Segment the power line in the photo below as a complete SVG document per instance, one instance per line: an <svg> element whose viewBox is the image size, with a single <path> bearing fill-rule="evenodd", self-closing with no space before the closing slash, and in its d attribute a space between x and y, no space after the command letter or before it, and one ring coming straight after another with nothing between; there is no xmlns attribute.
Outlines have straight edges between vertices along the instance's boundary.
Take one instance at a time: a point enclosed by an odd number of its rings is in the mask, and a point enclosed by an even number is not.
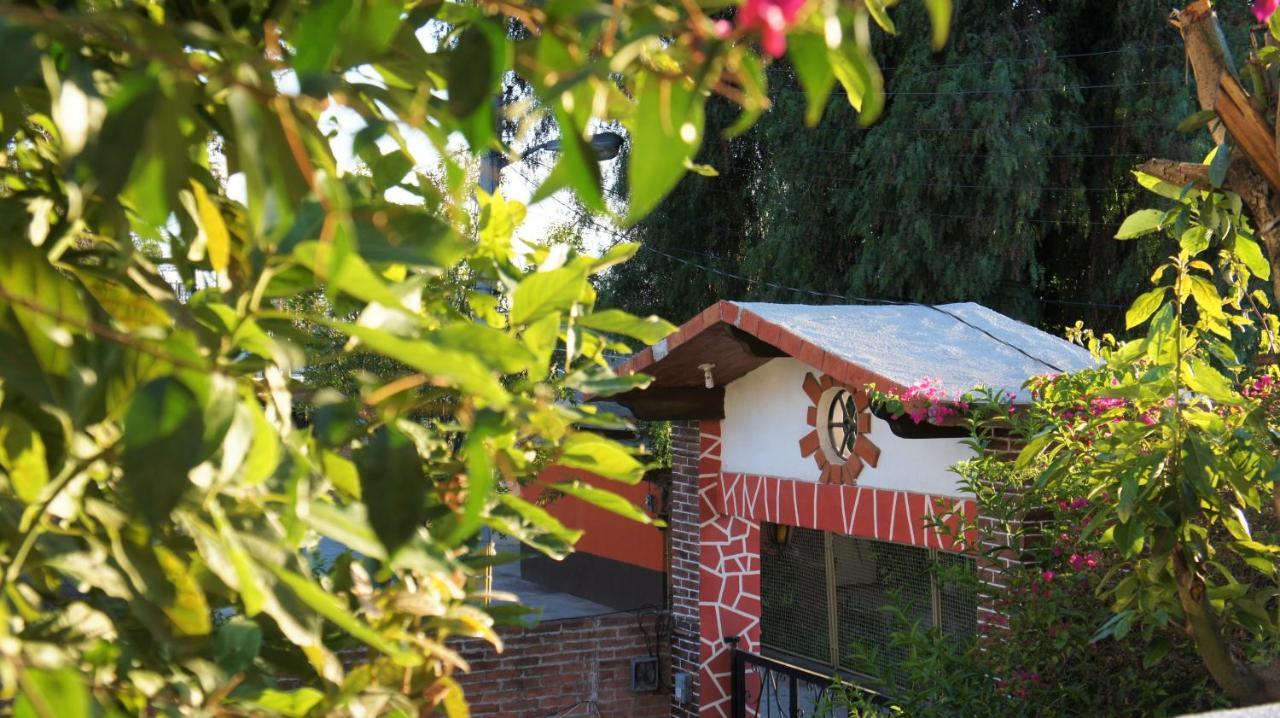
<svg viewBox="0 0 1280 718"><path fill-rule="evenodd" d="M1060 373L1065 371L1051 362L1029 352L1017 345L1005 340L951 312L935 305L918 302L887 300L878 300L790 287L767 281L759 281L765 286L816 296L841 299L871 305L921 306L940 313L976 331L1032 360ZM691 264L710 272L732 276L749 283L754 281L748 278L678 258L640 242L640 249L648 249L678 262ZM581 213L554 195L550 195L557 203L573 212L598 229L619 238L620 234L596 222L593 217Z"/></svg>
<svg viewBox="0 0 1280 718"><path fill-rule="evenodd" d="M1183 47L1182 43L1168 43L1145 46L1134 46L1105 50L1076 53L1035 55L1011 58L995 58L983 61L968 61L930 65L925 65L922 69L937 71L961 67L980 66L986 66L998 64L1015 64L1053 60L1078 59L1118 54L1144 52L1152 52L1175 47ZM900 69L903 65L887 66L881 69L886 72ZM910 65L914 68L919 66Z"/></svg>
<svg viewBox="0 0 1280 718"><path fill-rule="evenodd" d="M1109 89L1121 89L1153 86L1186 84L1184 80L1153 80L1151 81L1066 85L1068 84L1006 88L982 88L958 90L893 90L884 92L883 97L921 97L944 96L962 96L1051 92L1087 91ZM804 95L808 94L802 89L775 89L769 94L781 94Z"/></svg>

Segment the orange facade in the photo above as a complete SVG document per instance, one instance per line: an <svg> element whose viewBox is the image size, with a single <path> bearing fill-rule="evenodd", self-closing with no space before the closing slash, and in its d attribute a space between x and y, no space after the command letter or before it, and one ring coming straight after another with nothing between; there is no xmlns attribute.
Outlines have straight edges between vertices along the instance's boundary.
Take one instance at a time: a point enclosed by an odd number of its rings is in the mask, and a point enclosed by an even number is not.
<svg viewBox="0 0 1280 718"><path fill-rule="evenodd" d="M546 505L546 509L569 528L583 530L584 534L575 547L578 551L664 573L664 537L662 531L652 525L644 525L591 505L571 496L563 496ZM652 506L657 507L661 501L658 487L646 480L634 485L605 480L586 472L553 465L540 475L540 482L547 484L577 479L620 495L653 516L646 502L651 495Z"/></svg>

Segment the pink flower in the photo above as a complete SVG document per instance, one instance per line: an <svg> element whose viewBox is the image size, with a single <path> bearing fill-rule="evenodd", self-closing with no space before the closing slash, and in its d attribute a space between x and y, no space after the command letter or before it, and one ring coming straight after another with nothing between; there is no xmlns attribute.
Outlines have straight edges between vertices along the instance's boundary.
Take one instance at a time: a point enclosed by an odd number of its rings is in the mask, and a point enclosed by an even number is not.
<svg viewBox="0 0 1280 718"><path fill-rule="evenodd" d="M723 39L728 37L732 31L732 24L727 20L719 19L714 22L714 30L716 37Z"/></svg>
<svg viewBox="0 0 1280 718"><path fill-rule="evenodd" d="M748 30L759 28L761 35L761 45L765 52L776 58L781 57L786 51L786 31L794 22L806 0L745 0L737 14L737 23L740 28Z"/></svg>
<svg viewBox="0 0 1280 718"><path fill-rule="evenodd" d="M1270 17L1276 10L1278 5L1280 5L1280 0L1254 0L1252 7L1253 13L1258 22L1267 22Z"/></svg>
<svg viewBox="0 0 1280 718"><path fill-rule="evenodd" d="M1041 575L1042 580L1046 582L1050 582L1056 577L1056 573L1053 571L1044 571Z"/></svg>

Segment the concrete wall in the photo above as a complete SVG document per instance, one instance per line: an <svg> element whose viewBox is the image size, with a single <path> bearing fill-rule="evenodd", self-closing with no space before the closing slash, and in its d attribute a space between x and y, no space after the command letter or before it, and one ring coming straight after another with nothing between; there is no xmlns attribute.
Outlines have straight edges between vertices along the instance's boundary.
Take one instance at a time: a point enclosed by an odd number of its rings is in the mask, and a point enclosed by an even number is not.
<svg viewBox="0 0 1280 718"><path fill-rule="evenodd" d="M801 456L799 440L813 429L806 423L806 415L813 403L802 389L806 373L823 374L793 357L773 360L725 387L725 418L722 423L723 453L723 472L818 481L820 470L812 458ZM948 469L957 462L972 456L972 452L957 438L907 439L894 435L886 421L873 417L869 438L881 449L877 467L866 466L857 478L857 486L933 495L965 496L956 486L956 476Z"/></svg>

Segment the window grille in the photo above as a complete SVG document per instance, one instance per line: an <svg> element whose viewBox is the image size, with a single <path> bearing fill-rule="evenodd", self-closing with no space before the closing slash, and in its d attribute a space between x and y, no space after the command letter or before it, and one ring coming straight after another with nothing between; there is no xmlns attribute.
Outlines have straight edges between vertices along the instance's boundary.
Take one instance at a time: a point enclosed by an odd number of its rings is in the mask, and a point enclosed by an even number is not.
<svg viewBox="0 0 1280 718"><path fill-rule="evenodd" d="M761 606L762 643L784 653L826 664L830 664L831 652L828 599L823 531L783 526L780 542L777 525L765 523L761 541Z"/></svg>
<svg viewBox="0 0 1280 718"><path fill-rule="evenodd" d="M762 525L761 598L762 603L761 642L765 648L810 660L825 667L857 673L866 670L856 664L854 643L873 650L890 666L906 658L889 640L901 627L888 606L901 611L909 622L917 622L924 628L940 627L944 634L961 641L972 636L976 627L976 600L971 586L956 577L956 569L973 573L976 562L970 557L915 547L767 523Z"/></svg>

